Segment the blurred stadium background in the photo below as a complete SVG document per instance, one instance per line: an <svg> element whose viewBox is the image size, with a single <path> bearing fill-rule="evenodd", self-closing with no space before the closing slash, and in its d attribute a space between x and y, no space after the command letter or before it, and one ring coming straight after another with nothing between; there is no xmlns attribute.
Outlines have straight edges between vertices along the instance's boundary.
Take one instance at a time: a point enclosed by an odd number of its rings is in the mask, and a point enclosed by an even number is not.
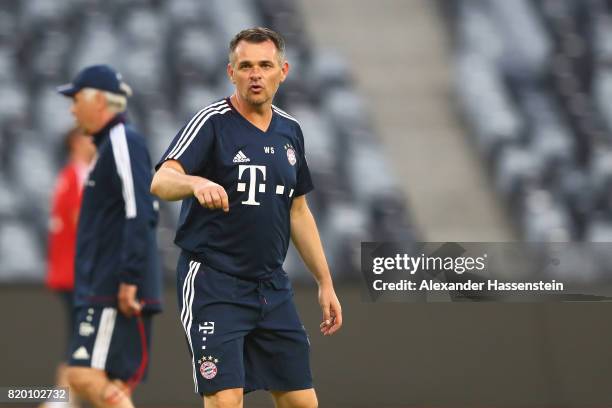
<svg viewBox="0 0 612 408"><path fill-rule="evenodd" d="M55 86L69 81L80 68L96 62L114 65L136 92L129 107L131 121L148 136L151 155L156 161L184 121L202 105L232 93L225 74L228 41L240 29L260 24L280 31L287 40L291 72L274 103L301 121L316 189L310 197L346 314L346 327L333 339L316 337L319 314L314 286L293 250L285 265L297 284L296 298L313 343L313 367L322 407L511 407L612 406L608 382L612 374L608 304L548 305L365 304L359 294L359 243L363 241L561 241L612 242L612 135L612 4L605 0L333 0L0 0L0 322L2 326L0 385L50 385L64 339L60 302L43 289L50 194L62 161L62 136L72 124L68 101L54 93ZM136 402L149 406L200 406L191 388L187 354L175 310L174 269L177 252L172 242L179 205L163 204L159 236L168 284L165 314L158 319L150 381L136 392ZM269 407L265 394L249 396L246 403Z"/></svg>

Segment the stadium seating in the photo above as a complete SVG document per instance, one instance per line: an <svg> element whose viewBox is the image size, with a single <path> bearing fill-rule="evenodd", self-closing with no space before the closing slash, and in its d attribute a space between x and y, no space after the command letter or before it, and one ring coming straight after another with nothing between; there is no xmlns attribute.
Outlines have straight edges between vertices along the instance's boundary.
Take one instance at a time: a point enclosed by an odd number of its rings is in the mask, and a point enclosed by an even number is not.
<svg viewBox="0 0 612 408"><path fill-rule="evenodd" d="M309 200L318 219L333 271L339 279L357 276L359 242L392 236L400 240L415 240L405 203L393 190L394 179L378 146L360 96L354 88L347 62L334 51L315 49L310 42L296 2L288 0L75 0L58 2L43 0L3 0L0 14L0 119L0 280L7 281L39 279L43 277L49 202L55 176L62 162L62 135L73 123L68 111L69 102L54 93L55 86L67 82L84 66L96 63L108 63L118 68L135 91L130 103L130 118L149 139L149 146L154 161L159 158L180 126L197 110L213 100L229 95L233 87L226 78L227 44L236 31L250 26L263 25L279 30L287 38L287 52L293 71L277 96L275 104L299 119L304 130L310 165L317 188ZM178 211L178 204L163 203L159 236L168 276L173 276L177 251L172 242ZM305 273L292 251L287 260L288 272L301 278Z"/></svg>
<svg viewBox="0 0 612 408"><path fill-rule="evenodd" d="M545 0L541 1L523 0L460 0L447 10L452 29L455 63L457 103L466 123L470 138L486 164L494 187L503 198L523 235L528 241L610 241L610 218L612 207L610 196L612 161L610 150L612 123L612 50L609 1Z"/></svg>

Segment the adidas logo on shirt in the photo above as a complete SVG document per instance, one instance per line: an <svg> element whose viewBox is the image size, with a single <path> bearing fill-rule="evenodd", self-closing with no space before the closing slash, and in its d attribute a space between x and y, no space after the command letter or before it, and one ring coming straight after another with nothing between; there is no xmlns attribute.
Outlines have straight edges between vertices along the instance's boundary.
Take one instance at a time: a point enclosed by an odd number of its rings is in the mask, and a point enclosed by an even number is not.
<svg viewBox="0 0 612 408"><path fill-rule="evenodd" d="M250 162L250 159L240 150L235 156L233 160L233 163L243 163Z"/></svg>
<svg viewBox="0 0 612 408"><path fill-rule="evenodd" d="M90 358L89 354L84 346L81 346L73 353L72 357L76 360L86 360Z"/></svg>

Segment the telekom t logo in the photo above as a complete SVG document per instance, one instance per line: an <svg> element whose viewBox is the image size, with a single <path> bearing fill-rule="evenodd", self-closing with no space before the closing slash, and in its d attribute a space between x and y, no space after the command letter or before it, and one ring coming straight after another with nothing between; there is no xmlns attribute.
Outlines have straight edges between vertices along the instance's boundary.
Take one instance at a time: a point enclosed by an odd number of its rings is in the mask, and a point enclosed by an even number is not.
<svg viewBox="0 0 612 408"><path fill-rule="evenodd" d="M238 179L242 181L242 176L244 171L248 169L249 173L249 177L248 198L246 201L242 201L242 204L251 205L260 205L260 203L255 200L256 186L259 193L265 193L266 167L258 165L239 165L239 172ZM237 187L237 192L242 192L246 191L246 183L242 182L238 182ZM257 181L257 172L260 171L263 176L263 182L258 184Z"/></svg>

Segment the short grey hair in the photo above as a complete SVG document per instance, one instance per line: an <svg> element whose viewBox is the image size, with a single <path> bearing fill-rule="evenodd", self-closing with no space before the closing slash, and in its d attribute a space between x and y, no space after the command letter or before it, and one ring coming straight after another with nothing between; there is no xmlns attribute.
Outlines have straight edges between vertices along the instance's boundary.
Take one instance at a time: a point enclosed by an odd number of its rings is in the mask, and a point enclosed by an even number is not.
<svg viewBox="0 0 612 408"><path fill-rule="evenodd" d="M115 113L120 113L124 112L127 108L127 96L97 89L93 88L82 88L83 94L86 99L91 99L95 94L99 92L103 94L105 98L107 106L109 110ZM131 88L128 93L131 94Z"/></svg>

